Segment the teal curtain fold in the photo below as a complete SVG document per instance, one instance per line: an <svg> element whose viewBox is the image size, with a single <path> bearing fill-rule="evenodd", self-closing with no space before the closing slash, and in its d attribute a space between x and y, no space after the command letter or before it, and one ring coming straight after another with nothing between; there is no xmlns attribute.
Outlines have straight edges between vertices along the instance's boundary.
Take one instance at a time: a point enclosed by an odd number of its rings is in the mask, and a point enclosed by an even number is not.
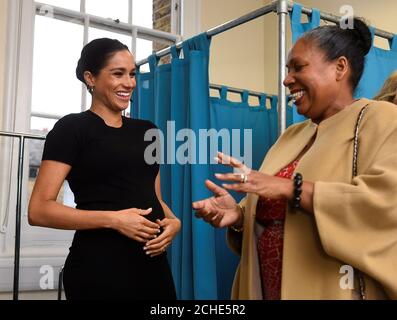
<svg viewBox="0 0 397 320"><path fill-rule="evenodd" d="M133 97L132 110L131 114L136 117L154 122L161 131L164 138L162 153L164 163L160 165L161 179L161 187L163 199L171 209L182 221L182 229L174 241L168 252L169 259L179 299L218 299L215 230L203 221L195 218L191 206L192 201L208 197L210 193L204 186L205 179L211 178L209 166L205 164L197 164L200 146L194 137L199 137L199 130L210 127L209 85L208 74L210 40L205 33L183 42L183 59L175 46L171 49L172 59L171 64L159 65L155 55L149 56L150 73L137 73L137 88ZM177 159L180 148L184 150L182 162Z"/></svg>
<svg viewBox="0 0 397 320"><path fill-rule="evenodd" d="M290 21L292 33L292 40L294 44L304 32L314 29L320 25L320 10L315 8L312 9L312 13L310 17L308 17L308 22L305 23L301 22L302 18L302 5L298 3L294 3L292 10L290 13Z"/></svg>
<svg viewBox="0 0 397 320"><path fill-rule="evenodd" d="M232 102L227 99L228 88L224 85L220 90L219 97L211 97L210 102L211 106L210 113L210 126L220 132L224 129L224 132L235 133L230 141L224 141L220 139L218 148L223 151L245 161L250 166L255 169L259 169L265 155L270 147L277 138L277 97L264 94L259 98L257 105L250 106L248 102L249 95L248 91L243 91L240 102ZM216 249L218 288L218 298L223 299L230 297L231 288L236 268L239 260L228 248L226 242L226 229L216 230ZM230 169L221 165L215 164L211 166L211 173L228 173L232 172ZM237 201L241 200L244 195L232 192L232 194ZM266 99L270 99L272 108L271 109L266 106ZM244 139L245 134L244 129L250 134ZM219 184L222 182L213 179L215 183Z"/></svg>
<svg viewBox="0 0 397 320"><path fill-rule="evenodd" d="M190 84L189 90L190 104L188 114L189 127L196 138L200 136L199 130L210 128L209 101L209 76L208 72L209 60L209 47L210 43L205 33L184 42L183 47L184 59L187 59L189 64L189 76L188 80ZM194 299L218 299L217 288L216 256L215 243L215 230L202 220L193 219L192 226L192 245L194 274L193 272L194 295ZM205 179L212 179L209 165L210 161L208 155L204 164L199 164L200 146L196 139L196 160L194 165L190 165L191 189L191 201L195 201L212 196L211 192L204 187Z"/></svg>
<svg viewBox="0 0 397 320"><path fill-rule="evenodd" d="M371 49L366 57L365 67L364 72L355 93L355 97L358 98L365 97L371 99L380 91L385 81L393 72L397 70L397 35L394 35L393 39L389 40L389 50L376 47L372 45ZM372 41L374 41L375 34L374 28L370 28L372 35Z"/></svg>

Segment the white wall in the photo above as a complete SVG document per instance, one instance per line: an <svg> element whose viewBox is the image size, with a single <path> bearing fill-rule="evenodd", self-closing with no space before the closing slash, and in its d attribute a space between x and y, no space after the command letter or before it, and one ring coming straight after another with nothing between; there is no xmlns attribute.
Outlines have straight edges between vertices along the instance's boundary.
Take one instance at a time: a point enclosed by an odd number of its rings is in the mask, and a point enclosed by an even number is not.
<svg viewBox="0 0 397 320"><path fill-rule="evenodd" d="M257 91L262 91L265 85L265 61L264 57L265 47L265 29L264 18L260 18L213 37L211 45L210 70L210 82L213 83L245 88ZM201 0L201 10L202 14L201 25L201 31L205 31L264 6L266 1L262 0Z"/></svg>
<svg viewBox="0 0 397 320"><path fill-rule="evenodd" d="M0 0L0 131L2 127L2 116L3 106L4 86L4 74L5 52L6 47L7 13L7 0Z"/></svg>
<svg viewBox="0 0 397 320"><path fill-rule="evenodd" d="M50 290L46 291L42 290L44 291L24 292L20 292L18 296L19 300L57 300L58 296L58 292L55 290ZM0 300L12 300L13 298L13 294L11 293L0 293ZM61 300L66 300L65 295L63 290L62 293Z"/></svg>

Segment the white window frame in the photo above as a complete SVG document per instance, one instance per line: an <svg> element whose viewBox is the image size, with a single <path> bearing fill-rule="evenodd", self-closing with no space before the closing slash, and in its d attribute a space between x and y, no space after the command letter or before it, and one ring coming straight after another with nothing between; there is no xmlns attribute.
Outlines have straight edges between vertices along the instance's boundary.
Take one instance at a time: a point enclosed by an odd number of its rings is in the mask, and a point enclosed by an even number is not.
<svg viewBox="0 0 397 320"><path fill-rule="evenodd" d="M6 61L3 116L3 127L5 131L14 132L28 132L30 128L30 116L36 116L54 119L58 119L60 115L36 113L31 112L34 36L35 17L43 5L33 0L8 0L8 20ZM20 284L20 290L39 290L39 270L42 265L50 261L52 266L57 270L63 265L70 243L70 236L63 235L54 239L54 234L57 230L38 228L32 228L36 231L24 233L22 237L29 240L29 246L21 247ZM136 41L137 37L148 40L155 41L167 40L175 43L181 40L181 36L177 33L181 30L179 26L181 21L177 12L182 10L182 0L172 0L171 16L171 34L131 24L132 14L129 15L129 23L115 22L107 19L56 7L53 13L55 17L65 20L75 19L85 26L84 39L82 46L88 42L88 25L93 26L112 31L121 31L132 36L131 48L134 54L136 50ZM17 150L11 146L9 156L5 158L0 169L10 172L11 181L0 181L2 190L9 190L9 195L3 195L0 200L8 202L8 212L4 212L0 206L0 223L8 221L6 229L0 230L0 292L12 290L13 272L15 220L16 187L16 172ZM26 223L27 209L27 194L25 190L22 201L22 215L26 218L21 221ZM28 178L28 158L25 154L24 180L23 189L26 190ZM48 241L34 241L38 233L48 235ZM85 109L87 91L82 84L82 105ZM81 0L81 9L84 13L85 0ZM132 0L129 0L129 5L132 9ZM54 280L57 286L57 275Z"/></svg>
<svg viewBox="0 0 397 320"><path fill-rule="evenodd" d="M187 39L192 37L205 30L201 30L202 10L202 0L180 0L181 12L180 17L181 15L181 33L183 39Z"/></svg>

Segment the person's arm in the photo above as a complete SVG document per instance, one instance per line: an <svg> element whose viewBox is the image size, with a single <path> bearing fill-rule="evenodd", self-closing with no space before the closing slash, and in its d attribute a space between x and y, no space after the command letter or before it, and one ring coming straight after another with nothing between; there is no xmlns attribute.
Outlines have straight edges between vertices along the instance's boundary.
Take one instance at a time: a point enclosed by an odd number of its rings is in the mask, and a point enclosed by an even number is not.
<svg viewBox="0 0 397 320"><path fill-rule="evenodd" d="M28 215L29 225L71 230L77 230L103 228L111 228L116 230L129 237L141 242L145 242L154 237L159 231L158 225L143 217L150 213L152 209L143 210L134 208L118 211L91 211L75 209L56 202L57 196L62 185L67 175L71 169L70 165L56 161L46 160L42 162L29 204Z"/></svg>
<svg viewBox="0 0 397 320"><path fill-rule="evenodd" d="M155 192L158 199L164 211L165 217L171 219L177 219L179 222L179 220L165 202L163 201L161 193L160 172L156 177L155 184Z"/></svg>
<svg viewBox="0 0 397 320"><path fill-rule="evenodd" d="M305 211L312 214L314 213L313 203L314 191L314 183L305 181L303 180L300 206ZM279 180L275 183L279 183L282 198L292 202L294 195L294 191L293 180L288 179L278 178ZM278 177L273 177L276 178Z"/></svg>
<svg viewBox="0 0 397 320"><path fill-rule="evenodd" d="M290 201L293 200L294 194L294 183L292 179L287 179L269 175L249 168L234 158L218 152L218 162L239 170L246 175L246 182L241 182L241 174L230 173L226 174L214 174L218 179L227 182L232 182L232 184L226 184L221 185L226 189L244 193L253 193L264 198L276 199L274 200L282 199ZM313 205L314 183L305 180L302 185L302 189L300 207L308 213L314 213ZM235 225L240 226L242 225L242 219Z"/></svg>
<svg viewBox="0 0 397 320"><path fill-rule="evenodd" d="M196 210L196 217L202 219L216 228L228 227L242 225L244 220L243 213L241 209L232 196L224 189L209 180L205 180L205 186L213 193L212 197L196 201L192 203L192 207Z"/></svg>
<svg viewBox="0 0 397 320"><path fill-rule="evenodd" d="M155 192L158 199L163 209L165 216L164 220L157 220L158 225L162 227L163 231L161 235L154 239L148 242L145 247L146 253L152 257L156 256L163 253L171 243L174 238L181 229L181 222L174 214L164 201L163 201L161 193L160 173L156 176L155 185Z"/></svg>

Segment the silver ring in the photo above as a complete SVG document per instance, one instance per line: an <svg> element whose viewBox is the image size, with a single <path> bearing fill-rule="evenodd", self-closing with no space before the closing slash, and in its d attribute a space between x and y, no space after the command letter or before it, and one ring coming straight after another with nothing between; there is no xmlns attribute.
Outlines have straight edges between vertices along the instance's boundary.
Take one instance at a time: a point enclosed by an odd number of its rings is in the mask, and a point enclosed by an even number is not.
<svg viewBox="0 0 397 320"><path fill-rule="evenodd" d="M248 180L248 176L245 174L241 174L241 183L246 183Z"/></svg>

